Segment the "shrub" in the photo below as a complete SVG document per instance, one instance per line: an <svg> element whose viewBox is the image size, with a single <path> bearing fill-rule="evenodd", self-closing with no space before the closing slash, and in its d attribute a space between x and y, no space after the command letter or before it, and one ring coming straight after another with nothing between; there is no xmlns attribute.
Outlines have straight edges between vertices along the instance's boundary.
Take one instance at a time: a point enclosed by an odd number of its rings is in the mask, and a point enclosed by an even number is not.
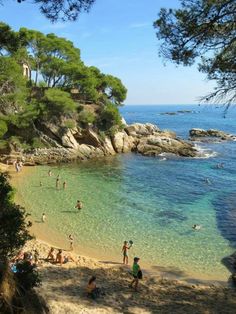
<svg viewBox="0 0 236 314"><path fill-rule="evenodd" d="M70 129L72 129L76 127L76 122L75 121L71 119L67 119L64 123L64 126Z"/></svg>
<svg viewBox="0 0 236 314"><path fill-rule="evenodd" d="M116 126L120 126L122 122L121 121L121 117L118 108L114 105L110 103L103 108L101 112L98 120L98 124L99 128L105 131L109 130L111 127Z"/></svg>
<svg viewBox="0 0 236 314"><path fill-rule="evenodd" d="M36 266L31 264L29 261L23 261L25 260L18 262L16 265L16 271L15 276L18 285L24 292L40 285L41 281L40 280L39 275L36 269Z"/></svg>
<svg viewBox="0 0 236 314"><path fill-rule="evenodd" d="M6 133L8 129L7 124L4 120L0 120L0 138L2 138L5 133Z"/></svg>
<svg viewBox="0 0 236 314"><path fill-rule="evenodd" d="M37 137L34 137L32 140L31 144L32 148L45 148L44 142L43 144L41 140L41 139Z"/></svg>
<svg viewBox="0 0 236 314"><path fill-rule="evenodd" d="M52 114L57 114L75 112L76 108L77 107L75 103L72 99L69 93L66 92L56 88L52 88L54 89L48 89L45 93L44 97L42 99L43 103L47 104L46 105L45 110Z"/></svg>
<svg viewBox="0 0 236 314"><path fill-rule="evenodd" d="M89 111L84 110L79 113L78 118L79 122L83 124L83 125L87 125L91 123L91 124L94 123L95 119L95 115L93 113Z"/></svg>

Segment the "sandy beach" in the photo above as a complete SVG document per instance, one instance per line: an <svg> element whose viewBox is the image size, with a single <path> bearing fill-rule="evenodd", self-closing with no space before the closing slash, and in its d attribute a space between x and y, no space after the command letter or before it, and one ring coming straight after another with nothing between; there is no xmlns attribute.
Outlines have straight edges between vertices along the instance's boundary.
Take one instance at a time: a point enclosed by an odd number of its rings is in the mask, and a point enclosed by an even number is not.
<svg viewBox="0 0 236 314"><path fill-rule="evenodd" d="M93 314L123 313L143 314L148 313L209 313L218 313L223 314L236 313L236 293L234 289L213 285L205 285L188 283L175 280L168 280L160 276L153 277L148 275L144 275L144 279L140 282L140 288L139 292L135 292L128 286L132 279L130 273L130 268L118 263L116 264L106 264L90 258L71 254L76 262L69 262L61 266L52 264L44 260L50 248L47 243L37 240L29 241L23 250L28 251L38 250L40 255L40 264L38 268L42 281L42 285L36 289L37 293L44 299L48 307L50 313L56 314L73 313L89 313ZM89 279L93 274L97 277L97 286L103 288L105 295L100 297L95 301L91 299L86 295L85 290L86 285ZM69 252L63 252L65 255Z"/></svg>
<svg viewBox="0 0 236 314"><path fill-rule="evenodd" d="M230 287L226 287L227 283L223 284L207 282L188 280L181 281L175 279L161 270L161 268L154 273L144 271L144 278L140 282L139 291L135 292L129 285L133 278L130 273L131 265L125 266L118 262L102 262L96 259L84 256L74 252L67 251L66 246L62 243L54 243L55 250L62 248L64 256L70 254L76 262L69 262L61 266L53 264L45 260L51 247L50 240L46 242L40 240L40 236L35 229L33 233L38 237L27 243L23 250L25 252L33 252L36 248L39 253L39 262L38 269L42 282L41 286L36 289L37 294L42 297L47 305L49 313L58 314L71 313L89 313L93 314L124 313L142 314L149 313L204 313L213 314L218 313L223 314L236 312L236 291ZM85 290L88 280L94 274L97 278L97 286L104 290L105 295L100 297L95 301L89 298L86 294ZM11 167L3 165L1 171L10 170L14 180L14 172ZM55 244L62 245L56 248ZM140 264L142 268L142 262L140 259Z"/></svg>

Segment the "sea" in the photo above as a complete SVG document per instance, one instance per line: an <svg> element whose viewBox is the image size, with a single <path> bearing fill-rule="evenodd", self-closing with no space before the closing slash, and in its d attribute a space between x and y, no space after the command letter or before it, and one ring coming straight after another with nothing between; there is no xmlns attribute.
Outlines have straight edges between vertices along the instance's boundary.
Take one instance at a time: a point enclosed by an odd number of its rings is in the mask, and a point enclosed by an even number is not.
<svg viewBox="0 0 236 314"><path fill-rule="evenodd" d="M72 234L75 240L75 249L78 253L97 258L101 261L119 265L122 261L121 249L124 240L133 240L133 245L129 251L130 263L135 255L140 257L140 265L149 271L160 273L164 276L173 276L179 278L226 282L230 275L228 260L236 249L236 141L213 143L195 143L202 153L200 158L187 158L171 156L147 157L132 153L122 154L98 160L51 166L40 166L28 168L13 177L16 190L16 199L30 214L29 218L33 223L33 230L39 238L65 249L69 248L68 234ZM217 129L236 134L236 109L230 108L226 114L221 106L175 105L134 105L121 107L120 111L127 123L152 123L163 129L174 130L181 138L188 139L190 128ZM83 209L79 211L74 207L79 198L83 204ZM58 174L60 178L61 186L57 191L55 184ZM46 213L46 223L41 223L41 214ZM192 230L194 224L201 225L200 230ZM67 186L64 191L61 184L67 181ZM218 163L223 163L224 167L217 169ZM47 176L50 169L53 175ZM170 112L176 114L164 114Z"/></svg>

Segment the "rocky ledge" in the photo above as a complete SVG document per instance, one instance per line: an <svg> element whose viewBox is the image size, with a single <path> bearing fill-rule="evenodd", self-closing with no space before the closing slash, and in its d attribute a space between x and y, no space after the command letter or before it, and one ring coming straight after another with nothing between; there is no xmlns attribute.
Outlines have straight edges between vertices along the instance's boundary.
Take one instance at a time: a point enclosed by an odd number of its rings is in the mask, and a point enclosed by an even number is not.
<svg viewBox="0 0 236 314"><path fill-rule="evenodd" d="M16 151L5 154L1 154L0 161L6 162L10 162L16 159L22 159L26 165L45 164L49 163L68 162L75 160L83 160L113 155L120 153L134 152L147 156L157 156L163 153L170 153L178 156L191 157L196 157L198 153L193 144L178 138L174 132L170 131L162 131L155 125L147 123L145 124L136 123L131 125L128 125L121 131L116 132L113 136L105 136L91 128L84 129L78 128L70 129L47 123L40 126L40 131L38 125L35 131L48 148L40 148L27 151Z"/></svg>
<svg viewBox="0 0 236 314"><path fill-rule="evenodd" d="M223 131L214 129L205 130L203 129L194 128L189 131L190 139L191 141L210 142L229 141L234 141L236 140L236 136L231 134L229 134Z"/></svg>

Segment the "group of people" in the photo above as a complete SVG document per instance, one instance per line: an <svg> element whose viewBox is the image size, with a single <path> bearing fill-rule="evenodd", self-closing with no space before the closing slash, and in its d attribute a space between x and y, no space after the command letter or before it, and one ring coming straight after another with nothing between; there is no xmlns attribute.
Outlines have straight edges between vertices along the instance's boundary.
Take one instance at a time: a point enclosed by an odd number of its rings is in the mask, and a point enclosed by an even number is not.
<svg viewBox="0 0 236 314"><path fill-rule="evenodd" d="M59 252L55 253L55 250L52 246L48 253L46 260L55 264L60 264L62 267L62 264L64 264L70 261L75 262L76 262L72 256L68 254L67 255L63 255L62 249L58 249L58 251Z"/></svg>
<svg viewBox="0 0 236 314"><path fill-rule="evenodd" d="M39 262L39 253L37 249L34 249L33 252L26 252L20 251L10 262L10 267L12 271L12 272L16 273L18 270L18 265L23 263L27 263L33 267L34 267L38 266Z"/></svg>

